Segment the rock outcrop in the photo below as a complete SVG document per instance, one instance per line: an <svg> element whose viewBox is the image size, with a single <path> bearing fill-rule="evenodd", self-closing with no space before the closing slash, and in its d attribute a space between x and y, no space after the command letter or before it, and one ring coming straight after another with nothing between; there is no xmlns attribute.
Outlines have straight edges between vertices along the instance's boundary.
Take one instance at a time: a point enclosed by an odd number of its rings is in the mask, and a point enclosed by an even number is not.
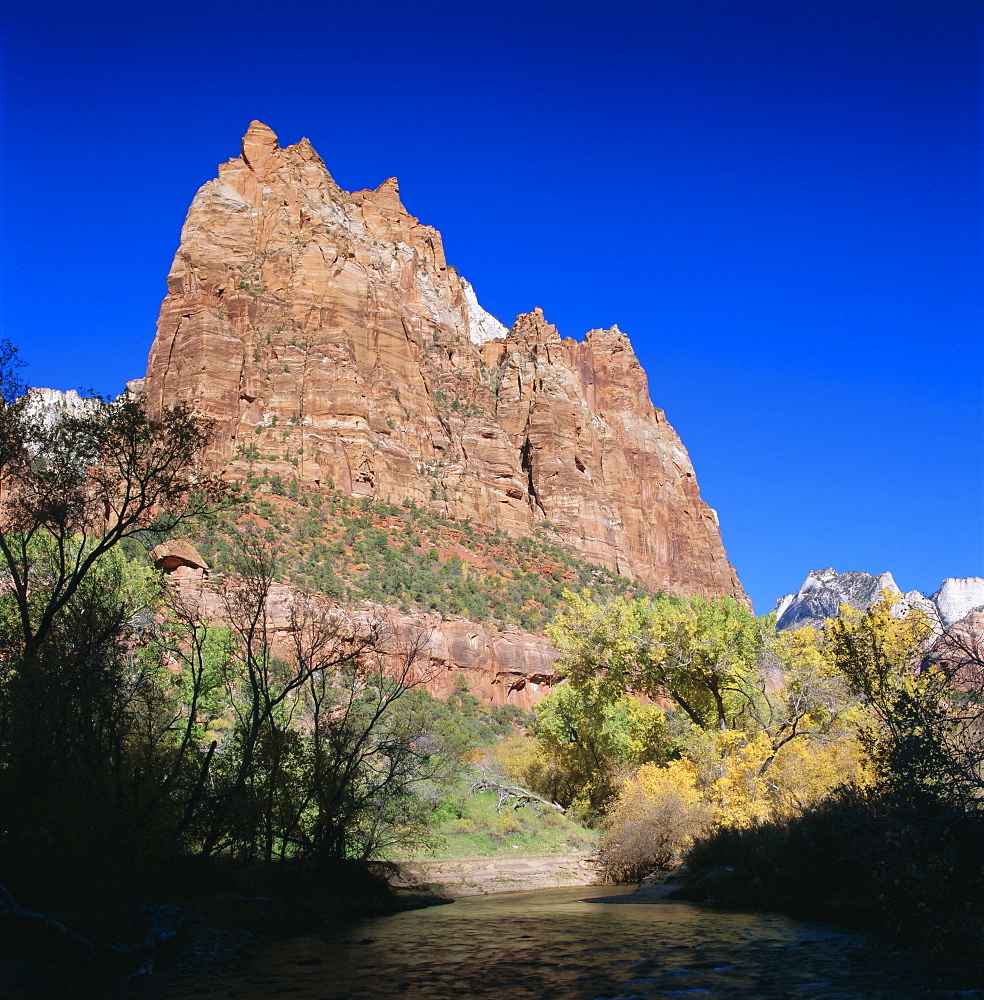
<svg viewBox="0 0 984 1000"><path fill-rule="evenodd" d="M811 571L797 592L780 598L774 609L777 616L777 628L786 629L822 625L826 618L837 616L841 605L845 604L858 610L865 610L873 605L879 598L883 589L900 592L890 572L876 577L863 572L849 572L838 574L832 567L818 571Z"/></svg>
<svg viewBox="0 0 984 1000"><path fill-rule="evenodd" d="M957 688L965 692L974 692L974 699L979 705L984 695L984 613L972 611L960 619L948 624L927 652L924 661L924 665L933 665L943 670Z"/></svg>
<svg viewBox="0 0 984 1000"><path fill-rule="evenodd" d="M946 578L941 586L930 598L938 609L943 624L948 626L967 618L973 611L984 611L984 578Z"/></svg>
<svg viewBox="0 0 984 1000"><path fill-rule="evenodd" d="M510 331L481 308L470 285L445 261L440 234L405 211L395 178L372 190L349 193L340 189L307 139L283 149L271 129L254 121L243 140L241 156L219 166L219 177L203 185L192 203L171 272L143 387L152 408L184 402L215 421L217 437L208 461L237 475L253 471L298 478L305 489L331 483L348 493L396 502L408 499L521 536L541 525L588 558L649 586L677 593L745 595L723 549L715 513L702 501L688 455L664 416L649 400L646 377L627 338L618 328L590 331L582 342L562 338L538 309L520 316Z"/></svg>
<svg viewBox="0 0 984 1000"><path fill-rule="evenodd" d="M862 572L838 573L830 568L810 572L805 582L795 594L783 595L774 607L779 630L822 625L826 618L836 617L842 603L860 611L870 608L886 589L901 596L895 607L901 612L913 607L921 608L941 629L966 620L976 611L984 611L984 578L946 579L938 590L928 597L914 591L902 594L890 572L876 577Z"/></svg>
<svg viewBox="0 0 984 1000"><path fill-rule="evenodd" d="M166 573L173 573L180 570L191 570L196 577L207 578L209 567L197 549L188 541L184 539L174 539L158 544L151 549L150 556L155 565Z"/></svg>
<svg viewBox="0 0 984 1000"><path fill-rule="evenodd" d="M471 693L491 706L510 704L528 711L558 681L554 666L560 654L547 638L513 629L497 629L458 618L447 619L435 614L407 614L367 603L345 608L324 598L323 606L345 623L345 633L363 634L378 621L385 621L387 631L420 645L418 674L425 688L437 698L448 698L463 676ZM225 600L222 595L223 581L209 580L200 573L181 573L182 562L169 579L180 600L196 619L220 623L228 620ZM265 626L276 655L288 655L293 647L291 635L298 623L291 611L299 595L290 586L274 584L264 604Z"/></svg>

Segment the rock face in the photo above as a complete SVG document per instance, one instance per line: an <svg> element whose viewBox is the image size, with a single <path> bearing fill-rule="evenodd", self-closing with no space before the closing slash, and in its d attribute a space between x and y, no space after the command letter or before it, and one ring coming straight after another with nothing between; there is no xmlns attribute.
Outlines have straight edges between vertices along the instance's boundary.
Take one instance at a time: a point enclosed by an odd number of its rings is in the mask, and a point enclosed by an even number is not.
<svg viewBox="0 0 984 1000"><path fill-rule="evenodd" d="M48 388L32 387L27 390L27 413L44 426L50 428L57 424L63 416L80 416L93 410L93 401L79 396L76 390L62 391Z"/></svg>
<svg viewBox="0 0 984 1000"><path fill-rule="evenodd" d="M891 574L886 572L877 577L861 572L850 572L839 574L831 568L818 571L811 571L803 584L795 594L786 595L778 601L775 609L778 629L787 629L822 625L826 618L837 616L842 603L859 610L866 610L877 601L883 589L899 591Z"/></svg>
<svg viewBox="0 0 984 1000"><path fill-rule="evenodd" d="M357 607L342 607L326 599L323 604L347 622L354 635L359 633L366 623L384 619L394 634L412 637L421 643L422 655L418 668L426 689L437 698L448 698L463 674L471 693L493 707L508 704L527 710L548 693L557 680L554 665L560 655L547 638L515 630L498 630L459 618L445 619L436 614L410 615L366 603ZM182 572L188 565L182 562L170 575L170 582L184 605L203 621L221 622L225 620L225 604L221 595L221 582L207 580L201 572ZM286 655L292 647L290 636L295 625L290 610L298 594L287 585L273 584L264 606L270 640L277 655Z"/></svg>
<svg viewBox="0 0 984 1000"><path fill-rule="evenodd" d="M203 185L192 203L171 272L143 387L153 408L185 401L217 424L211 463L240 475L250 470L298 478L307 488L330 483L351 494L395 502L408 499L521 536L541 524L589 558L642 583L674 592L745 597L723 550L715 514L700 498L692 466L676 433L649 400L647 380L625 335L616 328L590 331L582 342L562 338L537 308L507 329L480 307L471 286L445 261L440 235L405 210L394 178L372 191L348 193L339 188L306 138L283 150L271 129L254 121L242 142L242 156L219 166L219 177Z"/></svg>
<svg viewBox="0 0 984 1000"><path fill-rule="evenodd" d="M829 568L821 571L811 571L798 592L781 597L774 608L779 629L797 628L809 625L820 626L827 617L837 617L841 603L861 611L870 608L879 598L882 590L887 589L895 593L901 593L890 572L876 577L860 572L837 573ZM943 627L968 619L973 611L984 611L984 578L947 578L936 592L928 597L914 591L902 595L897 607L900 611L918 606Z"/></svg>
<svg viewBox="0 0 984 1000"><path fill-rule="evenodd" d="M150 552L150 558L158 568L167 573L172 573L177 570L188 570L197 571L197 575L207 579L209 567L195 547L188 541L184 539L176 539L161 543L153 547Z"/></svg>
<svg viewBox="0 0 984 1000"><path fill-rule="evenodd" d="M984 689L984 613L973 611L947 626L928 651L923 664L932 664L942 669L960 690L976 693L974 700L980 703Z"/></svg>
<svg viewBox="0 0 984 1000"><path fill-rule="evenodd" d="M974 611L984 611L984 578L947 578L936 592L930 598L938 609L943 624L947 626L964 619Z"/></svg>

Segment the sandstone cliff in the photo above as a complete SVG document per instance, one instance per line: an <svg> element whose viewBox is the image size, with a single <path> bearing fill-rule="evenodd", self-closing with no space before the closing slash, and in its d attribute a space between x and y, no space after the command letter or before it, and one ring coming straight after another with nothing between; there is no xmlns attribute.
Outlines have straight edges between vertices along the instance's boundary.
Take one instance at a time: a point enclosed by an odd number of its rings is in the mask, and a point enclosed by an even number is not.
<svg viewBox="0 0 984 1000"><path fill-rule="evenodd" d="M649 399L647 381L626 336L617 329L590 331L582 342L561 338L539 310L520 316L510 331L481 309L470 285L445 261L440 234L405 211L394 178L372 191L341 191L306 138L282 150L272 130L254 121L243 140L241 156L219 166L219 176L202 187L192 203L171 272L144 385L152 407L186 401L217 422L217 438L210 461L238 473L269 471L313 487L331 482L348 493L397 502L408 499L520 536L546 521L559 540L631 579L675 593L744 594L722 546L715 513L701 500L691 463L677 435Z"/></svg>
<svg viewBox="0 0 984 1000"><path fill-rule="evenodd" d="M355 607L344 607L325 599L324 606L347 623L353 634L365 634L367 622L385 621L394 635L409 637L422 649L416 672L428 691L437 698L448 698L463 675L472 694L491 706L512 704L528 712L558 680L553 666L560 655L547 638L513 629L499 629L478 624L457 617L449 619L437 614L408 614L364 602ZM182 604L200 619L220 623L227 620L221 582L209 581L203 571L182 558L178 565L165 567ZM263 607L269 638L277 655L284 655L292 649L291 632L296 627L291 612L298 593L288 585L273 585ZM163 562L169 553L159 551L159 559Z"/></svg>

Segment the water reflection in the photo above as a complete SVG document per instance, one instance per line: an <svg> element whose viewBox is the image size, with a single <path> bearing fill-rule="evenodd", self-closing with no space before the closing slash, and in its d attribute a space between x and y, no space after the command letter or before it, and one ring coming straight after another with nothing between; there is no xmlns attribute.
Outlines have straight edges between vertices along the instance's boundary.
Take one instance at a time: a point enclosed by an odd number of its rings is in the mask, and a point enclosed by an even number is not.
<svg viewBox="0 0 984 1000"><path fill-rule="evenodd" d="M853 1000L954 996L929 974L908 969L899 955L885 951L863 936L830 925L796 921L782 916L713 911L679 903L590 902L590 898L624 896L633 890L583 887L472 897L444 906L361 923L342 939L304 938L278 944L255 957L246 970L213 984L215 994L247 1000L285 995L304 1000L376 1000L419 997L428 1000L480 1000L485 997L576 1000L682 997ZM167 997L192 996L192 989L168 991ZM984 997L976 991L960 995Z"/></svg>

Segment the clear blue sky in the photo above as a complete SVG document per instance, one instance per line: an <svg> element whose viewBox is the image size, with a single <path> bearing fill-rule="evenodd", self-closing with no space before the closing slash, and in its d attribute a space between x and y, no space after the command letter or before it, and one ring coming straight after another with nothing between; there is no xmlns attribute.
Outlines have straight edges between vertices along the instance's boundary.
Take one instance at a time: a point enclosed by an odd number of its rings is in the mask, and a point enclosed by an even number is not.
<svg viewBox="0 0 984 1000"><path fill-rule="evenodd" d="M902 589L934 590L944 576L984 575L982 360L981 7L971 0L665 0L596 2L374 3L87 0L8 0L3 22L2 333L22 349L31 384L114 392L144 371L165 279L189 199L231 155L251 118L269 123L286 144L308 135L343 188L365 188L396 174L408 209L443 232L449 260L473 283L484 306L505 322L539 304L565 336L616 323L629 334L650 377L651 394L684 438L706 500L719 511L726 547L759 612L817 567L893 572Z"/></svg>

